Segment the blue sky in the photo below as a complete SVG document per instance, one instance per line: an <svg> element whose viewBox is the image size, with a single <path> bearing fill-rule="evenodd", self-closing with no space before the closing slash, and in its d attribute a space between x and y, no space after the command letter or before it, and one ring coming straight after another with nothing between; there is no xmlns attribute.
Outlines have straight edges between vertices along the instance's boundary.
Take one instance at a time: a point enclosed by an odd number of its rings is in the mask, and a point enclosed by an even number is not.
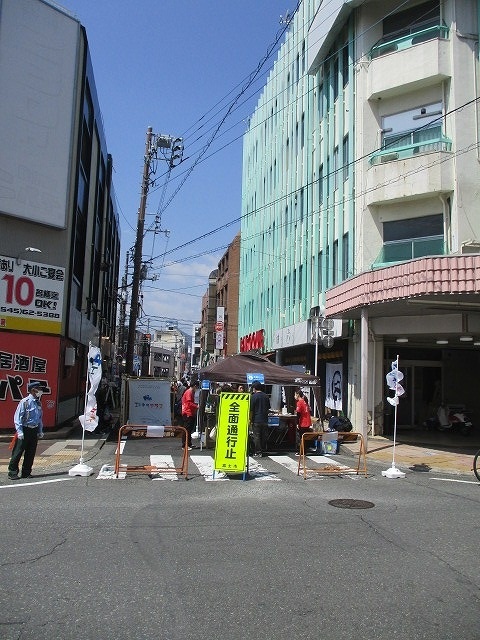
<svg viewBox="0 0 480 640"><path fill-rule="evenodd" d="M145 227L149 229L161 209L161 229L169 231L169 235L147 233L143 245L144 259L154 257L149 275L158 278L144 282L143 308L146 314L139 327L150 317L150 330L165 326L167 319L178 319L180 328L190 333L191 323L200 321L202 296L206 289L208 276L239 229L238 220L241 214L242 135L277 55L276 39L283 43L281 17L294 10L296 2L283 0L210 0L62 0L61 5L74 14L86 28L108 148L114 160L114 182L120 216L122 239L121 276L125 267L125 253L134 246L147 126L152 126L154 133L184 137L184 162L173 170L167 185L162 177L168 167L165 161L159 163L155 177L160 179L157 187L149 191ZM251 87L246 90L226 118L229 107L245 86L250 76L267 57ZM220 232L208 233L226 225ZM216 137L215 132L225 117Z"/></svg>

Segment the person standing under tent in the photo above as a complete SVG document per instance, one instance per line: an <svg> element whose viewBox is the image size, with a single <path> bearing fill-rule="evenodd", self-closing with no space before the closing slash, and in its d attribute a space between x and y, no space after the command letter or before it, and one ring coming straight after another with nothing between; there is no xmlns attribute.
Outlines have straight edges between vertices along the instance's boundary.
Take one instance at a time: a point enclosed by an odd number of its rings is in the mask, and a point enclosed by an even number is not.
<svg viewBox="0 0 480 640"><path fill-rule="evenodd" d="M268 396L263 390L263 385L259 382L254 382L252 386L252 395L250 401L250 409L254 446L254 457L266 457L266 446L268 423L268 416L270 408L270 401Z"/></svg>
<svg viewBox="0 0 480 640"><path fill-rule="evenodd" d="M300 444L302 437L305 432L311 431L312 424L310 408L307 400L302 391L299 389L295 391L296 409L297 418L298 418L296 434L296 455L300 455Z"/></svg>

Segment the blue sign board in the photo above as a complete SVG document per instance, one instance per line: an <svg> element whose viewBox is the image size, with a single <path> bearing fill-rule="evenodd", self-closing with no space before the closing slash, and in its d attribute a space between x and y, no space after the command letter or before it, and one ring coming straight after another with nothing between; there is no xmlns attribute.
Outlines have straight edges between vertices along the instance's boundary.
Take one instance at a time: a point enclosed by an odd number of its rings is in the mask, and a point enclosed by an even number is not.
<svg viewBox="0 0 480 640"><path fill-rule="evenodd" d="M264 382L264 374L262 373L247 373L247 382L248 384L252 384L254 382L259 382L263 384Z"/></svg>
<svg viewBox="0 0 480 640"><path fill-rule="evenodd" d="M202 380L201 383L202 386L200 387L203 389L209 390L210 388L210 381L208 380Z"/></svg>

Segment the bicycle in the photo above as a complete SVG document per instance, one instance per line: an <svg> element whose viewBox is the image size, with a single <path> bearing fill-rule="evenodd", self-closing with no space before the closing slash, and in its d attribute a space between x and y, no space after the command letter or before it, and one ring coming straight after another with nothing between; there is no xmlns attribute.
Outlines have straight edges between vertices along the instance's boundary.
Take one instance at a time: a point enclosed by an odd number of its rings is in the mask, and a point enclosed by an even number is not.
<svg viewBox="0 0 480 640"><path fill-rule="evenodd" d="M480 449L475 455L473 461L473 471L478 480L480 481Z"/></svg>

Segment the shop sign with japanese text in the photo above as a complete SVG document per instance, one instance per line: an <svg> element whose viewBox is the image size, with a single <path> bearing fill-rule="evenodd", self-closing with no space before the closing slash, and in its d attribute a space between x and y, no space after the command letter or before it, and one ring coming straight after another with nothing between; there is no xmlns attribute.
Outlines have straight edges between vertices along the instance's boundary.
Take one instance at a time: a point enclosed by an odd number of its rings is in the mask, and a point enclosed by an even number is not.
<svg viewBox="0 0 480 640"><path fill-rule="evenodd" d="M0 329L15 331L26 331L36 333L46 333L58 335L61 333L63 303L65 280L65 268L43 264L26 260L20 260L10 257L0 256Z"/></svg>
<svg viewBox="0 0 480 640"><path fill-rule="evenodd" d="M20 399L28 395L27 387L30 382L37 381L41 382L46 389L42 397L43 415L43 423L46 428L54 427L56 423L56 413L57 405L60 338L51 336L40 336L0 331L0 429L13 429L13 415Z"/></svg>
<svg viewBox="0 0 480 640"><path fill-rule="evenodd" d="M218 420L216 431L214 465L215 471L219 471L235 473L244 473L246 469L247 457L248 430L250 403L250 393L237 393L221 392L220 397Z"/></svg>

